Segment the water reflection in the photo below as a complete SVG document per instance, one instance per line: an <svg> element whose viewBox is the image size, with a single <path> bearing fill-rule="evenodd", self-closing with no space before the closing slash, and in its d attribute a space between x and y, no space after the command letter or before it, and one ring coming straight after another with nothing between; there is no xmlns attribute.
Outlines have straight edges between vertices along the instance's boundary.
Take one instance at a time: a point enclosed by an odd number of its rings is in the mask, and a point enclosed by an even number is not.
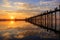
<svg viewBox="0 0 60 40"><path fill-rule="evenodd" d="M23 21L1 21L0 24L0 37L1 39L4 38L4 40L6 40L10 38L18 38L16 39L23 38L29 36L38 36L42 38L57 38L58 36L52 32L53 33L47 32L47 31L36 26L27 22Z"/></svg>
<svg viewBox="0 0 60 40"><path fill-rule="evenodd" d="M23 30L29 30L39 28L27 22L23 21L3 21L1 22L0 23L0 34L3 34L1 35L5 37L6 36L12 35L13 33L14 37L16 37L21 38L25 36L23 35L25 31ZM17 34L18 34L18 36L14 36ZM23 31L24 31L24 32L23 33ZM19 34L20 34L20 35L19 36Z"/></svg>

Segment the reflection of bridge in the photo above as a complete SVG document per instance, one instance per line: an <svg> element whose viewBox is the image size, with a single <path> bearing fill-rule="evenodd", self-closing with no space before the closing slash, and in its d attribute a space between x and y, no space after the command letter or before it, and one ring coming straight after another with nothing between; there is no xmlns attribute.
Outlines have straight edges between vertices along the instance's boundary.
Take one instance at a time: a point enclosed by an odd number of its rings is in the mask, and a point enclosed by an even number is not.
<svg viewBox="0 0 60 40"><path fill-rule="evenodd" d="M39 15L31 17L26 19L26 21L38 26L44 28L48 30L51 30L55 32L56 33L60 33L60 5L59 8L55 8L53 11L49 10L51 11L47 11Z"/></svg>

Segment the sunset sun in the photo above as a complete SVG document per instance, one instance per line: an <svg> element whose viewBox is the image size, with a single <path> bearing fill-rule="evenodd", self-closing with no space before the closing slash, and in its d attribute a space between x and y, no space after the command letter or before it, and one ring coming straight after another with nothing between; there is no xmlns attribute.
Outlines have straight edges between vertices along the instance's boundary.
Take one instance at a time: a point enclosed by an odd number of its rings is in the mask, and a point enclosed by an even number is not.
<svg viewBox="0 0 60 40"><path fill-rule="evenodd" d="M11 19L14 19L14 16L11 16Z"/></svg>

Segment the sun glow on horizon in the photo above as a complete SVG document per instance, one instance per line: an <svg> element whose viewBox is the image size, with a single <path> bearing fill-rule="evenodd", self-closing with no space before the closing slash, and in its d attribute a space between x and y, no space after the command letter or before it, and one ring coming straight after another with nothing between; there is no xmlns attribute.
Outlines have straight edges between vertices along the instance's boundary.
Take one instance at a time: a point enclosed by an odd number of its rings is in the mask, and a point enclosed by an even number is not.
<svg viewBox="0 0 60 40"><path fill-rule="evenodd" d="M14 19L14 16L9 17L12 19Z"/></svg>

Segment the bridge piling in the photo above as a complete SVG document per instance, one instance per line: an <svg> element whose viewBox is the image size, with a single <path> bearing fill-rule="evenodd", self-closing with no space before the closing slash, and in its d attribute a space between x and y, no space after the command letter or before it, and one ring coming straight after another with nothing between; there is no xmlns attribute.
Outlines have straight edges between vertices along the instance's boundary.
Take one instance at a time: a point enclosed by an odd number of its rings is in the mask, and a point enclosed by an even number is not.
<svg viewBox="0 0 60 40"><path fill-rule="evenodd" d="M46 31L50 30L55 32L56 33L60 33L60 5L59 4L59 8L55 8L54 10L46 11L46 12L39 14L41 15L34 16L30 18L27 19L29 19L28 22L29 22L40 27L44 27L43 28L48 30ZM57 13L58 11L59 13ZM34 22L33 23L33 21L34 21Z"/></svg>

